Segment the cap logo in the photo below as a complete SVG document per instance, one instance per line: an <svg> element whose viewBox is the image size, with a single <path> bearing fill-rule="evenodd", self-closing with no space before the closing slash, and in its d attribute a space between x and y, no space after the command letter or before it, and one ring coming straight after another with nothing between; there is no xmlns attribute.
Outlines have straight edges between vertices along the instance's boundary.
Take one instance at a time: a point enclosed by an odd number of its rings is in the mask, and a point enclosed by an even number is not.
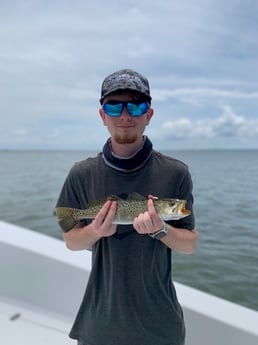
<svg viewBox="0 0 258 345"><path fill-rule="evenodd" d="M107 80L107 84L109 84L109 85L117 81L123 80L127 80L132 81L144 87L146 87L145 85L139 77L127 74L120 74L122 75L118 75L113 77L108 82Z"/></svg>

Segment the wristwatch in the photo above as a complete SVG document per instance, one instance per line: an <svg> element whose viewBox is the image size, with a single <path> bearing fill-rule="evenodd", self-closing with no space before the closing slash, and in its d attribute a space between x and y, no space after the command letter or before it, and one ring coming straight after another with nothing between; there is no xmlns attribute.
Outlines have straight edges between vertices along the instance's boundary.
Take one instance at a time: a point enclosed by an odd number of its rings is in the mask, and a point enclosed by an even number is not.
<svg viewBox="0 0 258 345"><path fill-rule="evenodd" d="M154 239L160 240L162 238L167 235L168 230L168 226L167 223L166 224L163 220L163 228L160 230L154 233L149 233L149 236L153 238Z"/></svg>

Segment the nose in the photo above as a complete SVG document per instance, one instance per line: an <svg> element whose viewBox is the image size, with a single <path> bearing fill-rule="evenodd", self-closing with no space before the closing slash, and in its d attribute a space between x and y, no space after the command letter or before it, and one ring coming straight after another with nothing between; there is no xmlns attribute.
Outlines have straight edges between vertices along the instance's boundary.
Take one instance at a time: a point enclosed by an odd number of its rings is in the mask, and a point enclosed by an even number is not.
<svg viewBox="0 0 258 345"><path fill-rule="evenodd" d="M121 115L120 114L120 118L123 118L128 120L130 119L131 121L131 117L132 117L129 113L126 106L124 104Z"/></svg>

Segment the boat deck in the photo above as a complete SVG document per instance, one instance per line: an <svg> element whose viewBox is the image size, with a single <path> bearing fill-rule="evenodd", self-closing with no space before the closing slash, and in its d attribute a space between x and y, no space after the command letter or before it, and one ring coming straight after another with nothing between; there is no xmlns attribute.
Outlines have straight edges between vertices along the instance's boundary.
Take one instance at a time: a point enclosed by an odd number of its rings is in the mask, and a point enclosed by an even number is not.
<svg viewBox="0 0 258 345"><path fill-rule="evenodd" d="M19 304L17 301L4 301L0 300L0 322L1 328L0 343L6 345L20 344L25 345L35 344L40 345L49 345L53 344L58 345L71 345L76 343L70 339L67 334L71 326L71 322L62 321L56 316L51 316L49 312L44 314L43 310L32 310L32 307Z"/></svg>

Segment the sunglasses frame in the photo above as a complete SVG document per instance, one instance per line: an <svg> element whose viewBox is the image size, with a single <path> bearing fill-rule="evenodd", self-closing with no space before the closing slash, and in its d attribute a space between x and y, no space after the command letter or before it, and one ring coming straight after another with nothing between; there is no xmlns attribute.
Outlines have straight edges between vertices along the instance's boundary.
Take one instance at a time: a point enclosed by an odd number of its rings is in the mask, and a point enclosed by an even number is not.
<svg viewBox="0 0 258 345"><path fill-rule="evenodd" d="M126 107L128 114L133 117L138 117L143 115L147 113L148 109L150 108L150 104L148 102L144 101L120 101L112 100L105 102L102 106L102 108L107 115L113 117L117 117L121 116L122 113L125 107ZM114 113L108 112L106 109L106 105L112 105L114 106L118 105L122 105L120 112L121 113L117 113L117 115L114 115ZM139 106L143 104L145 104L145 107L144 112L139 114L132 114L130 109L130 105L137 106L139 110L143 111Z"/></svg>

